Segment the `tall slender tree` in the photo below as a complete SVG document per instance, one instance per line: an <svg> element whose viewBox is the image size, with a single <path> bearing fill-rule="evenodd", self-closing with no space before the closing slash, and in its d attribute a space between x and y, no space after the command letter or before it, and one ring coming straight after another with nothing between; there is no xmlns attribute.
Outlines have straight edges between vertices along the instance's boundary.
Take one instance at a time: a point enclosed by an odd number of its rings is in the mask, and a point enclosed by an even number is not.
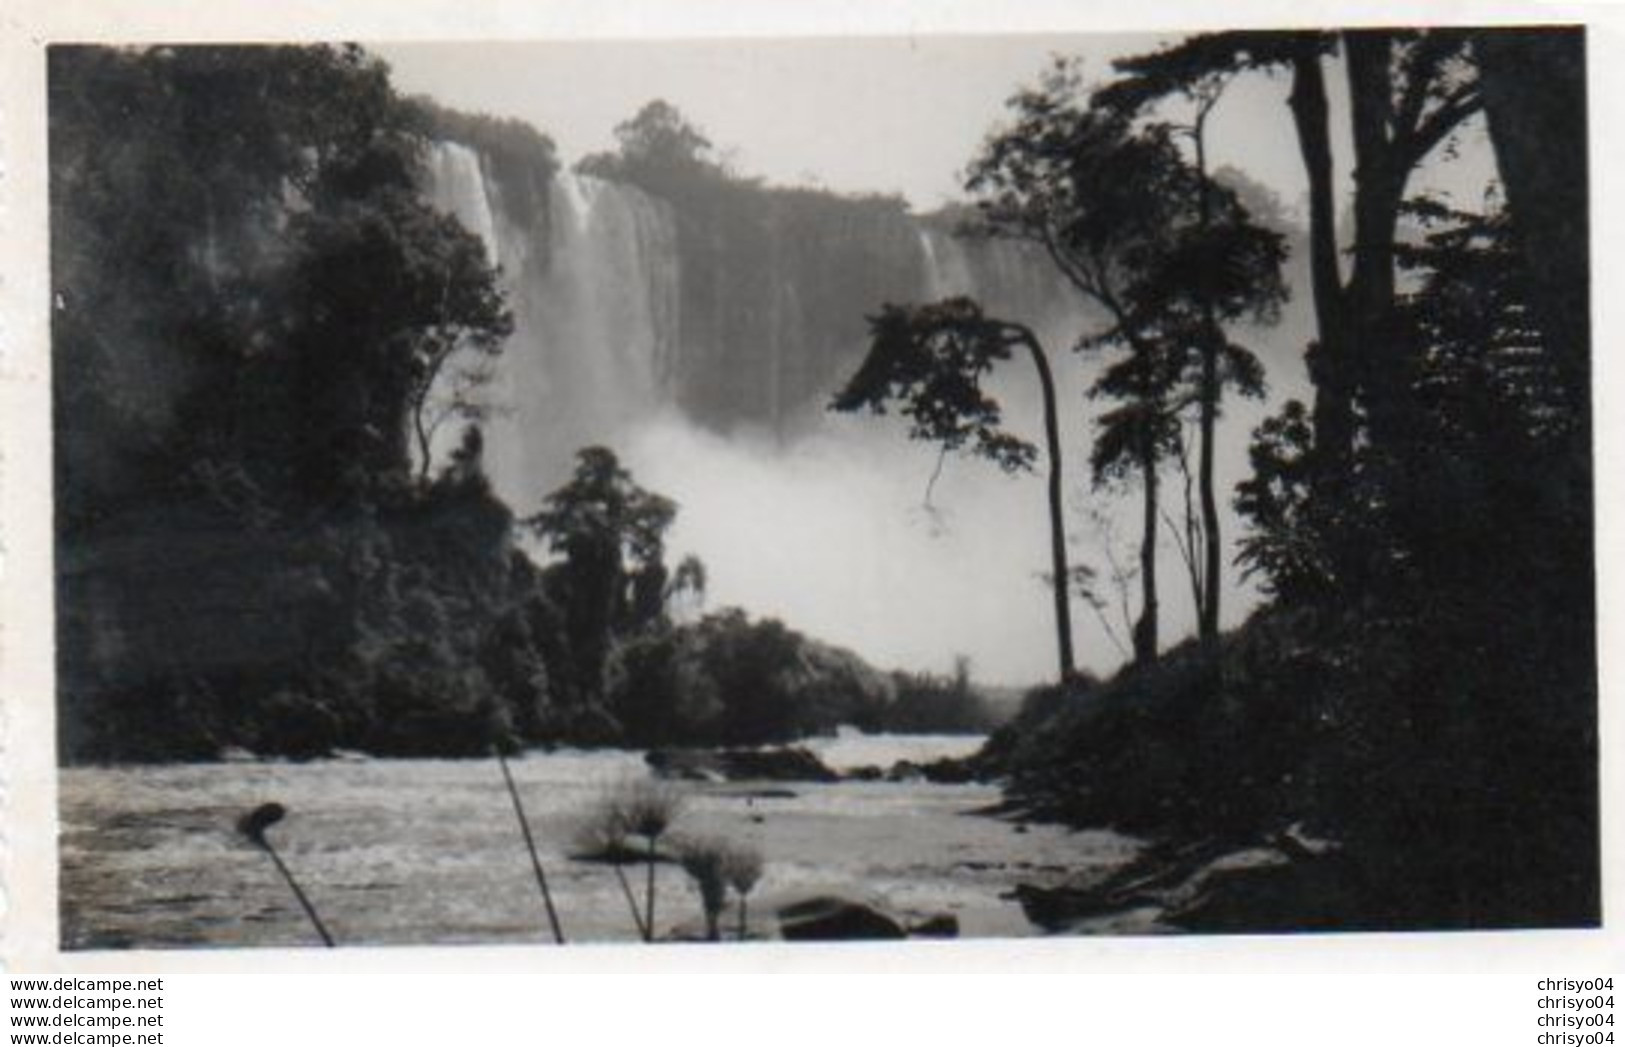
<svg viewBox="0 0 1625 1047"><path fill-rule="evenodd" d="M1135 630L1135 659L1154 658L1158 644L1157 570L1158 463L1178 446L1178 414L1192 398L1182 389L1189 361L1198 360L1196 402L1209 429L1218 414L1219 388L1228 380L1256 390L1260 371L1249 353L1223 338L1222 320L1270 310L1282 294L1278 271L1283 252L1278 236L1253 225L1234 195L1219 189L1180 154L1176 129L1166 124L1139 124L1118 108L1094 104L1083 88L1077 64L1061 60L1032 89L1018 93L1009 103L1016 119L988 140L971 167L967 186L977 197L981 233L1036 242L1076 290L1107 319L1104 327L1079 347L1122 347L1129 356L1105 372L1092 392L1123 403L1103 418L1102 445L1092 457L1098 479L1122 476L1121 463L1133 461L1141 479L1144 525L1141 547L1141 616ZM1201 616L1216 636L1218 568L1210 565ZM1216 499L1209 497L1211 543L1219 540ZM1211 440L1204 478L1211 489ZM1204 562L1216 560L1214 544Z"/></svg>
<svg viewBox="0 0 1625 1047"><path fill-rule="evenodd" d="M1069 578L1062 498L1062 457L1054 380L1046 353L1033 331L1024 325L985 316L979 305L965 297L912 308L888 304L871 321L871 350L862 365L832 402L832 410L884 412L895 403L911 421L911 437L938 443L947 451L967 449L1013 473L1030 469L1038 451L1032 445L1003 429L1002 408L983 390L982 381L999 362L1010 359L1015 349L1026 349L1040 383L1048 467L1051 573L1059 670L1062 681L1076 673L1070 610Z"/></svg>

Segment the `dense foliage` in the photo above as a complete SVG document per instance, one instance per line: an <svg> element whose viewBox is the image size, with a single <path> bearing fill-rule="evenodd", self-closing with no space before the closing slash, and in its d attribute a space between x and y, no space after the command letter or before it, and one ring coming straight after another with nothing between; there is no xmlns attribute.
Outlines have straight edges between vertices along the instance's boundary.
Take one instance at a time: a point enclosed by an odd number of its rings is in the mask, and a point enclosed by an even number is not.
<svg viewBox="0 0 1625 1047"><path fill-rule="evenodd" d="M421 200L418 175L425 145L420 114L394 96L382 65L356 48L161 48L134 50L68 47L51 50L51 121L60 645L65 757L208 756L231 744L304 756L346 745L380 752L479 751L510 732L536 694L499 695L476 662L494 611L515 601L527 583L508 542L509 517L479 475L477 432L441 477L418 476L408 442L415 407L453 353L496 354L510 323L479 241Z"/></svg>
<svg viewBox="0 0 1625 1047"><path fill-rule="evenodd" d="M1277 838L1287 825L1304 825L1339 844L1346 892L1336 910L1344 927L1559 926L1594 922L1599 916L1597 738L1588 373L1576 323L1553 302L1583 300L1587 279L1581 246L1556 247L1527 217L1495 196L1463 213L1406 192L1412 170L1484 104L1478 63L1505 45L1553 72L1550 84L1522 83L1552 104L1511 105L1490 134L1507 181L1540 198L1570 229L1584 228L1585 165L1518 171L1529 141L1512 111L1583 105L1568 67L1584 58L1576 35L1562 30L1521 33L1518 42L1452 31L1201 35L1152 55L1130 59L1100 97L1131 112L1180 95L1208 79L1289 67L1294 77L1292 115L1311 182L1312 270L1336 234L1325 191L1323 63L1338 56L1356 91L1351 115L1361 173L1354 208L1354 266L1346 282L1333 263L1314 276L1319 343L1309 347L1314 407L1291 401L1255 433L1252 476L1236 492L1249 527L1239 559L1274 601L1209 658L1181 649L1095 688L1061 691L1035 702L986 755L1041 812L1080 823L1110 823L1169 838L1229 841L1232 845ZM1568 277L1559 296L1536 249Z"/></svg>
<svg viewBox="0 0 1625 1047"><path fill-rule="evenodd" d="M888 681L849 655L828 654L778 625L724 615L678 630L667 605L703 592L704 570L695 560L666 567L661 537L677 506L637 485L607 450L583 450L579 473L522 526L493 494L481 468L483 435L473 424L443 463L426 455L429 395L445 396L447 370L501 354L512 323L481 241L428 203L428 165L440 141L475 147L502 191L504 213L541 234L556 164L550 141L530 128L398 97L382 64L356 47L57 47L50 58L61 754L68 760L210 758L231 747L306 758L347 748L382 754L476 754L509 744L649 740L698 701L722 703L684 729L692 740L767 740L832 726L855 700L831 695L856 679L884 699ZM690 646L703 637L704 686L651 705L661 645Z"/></svg>

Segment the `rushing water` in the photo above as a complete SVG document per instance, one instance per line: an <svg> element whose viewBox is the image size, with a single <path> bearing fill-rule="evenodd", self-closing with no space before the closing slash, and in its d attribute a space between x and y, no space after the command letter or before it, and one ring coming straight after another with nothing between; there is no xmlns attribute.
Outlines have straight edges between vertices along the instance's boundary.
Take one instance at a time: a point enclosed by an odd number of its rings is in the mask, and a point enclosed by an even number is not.
<svg viewBox="0 0 1625 1047"><path fill-rule="evenodd" d="M342 944L542 942L548 934L534 878L498 768L492 761L332 761L299 764L258 763L67 769L61 778L63 946L69 948L289 945L314 944L313 934L270 861L234 833L235 818L263 801L284 803L290 816L268 833ZM1043 880L1073 869L1123 861L1135 845L1119 836L1013 823L970 813L998 799L989 786L845 782L789 785L792 796L753 795L765 787L740 784L693 787L676 832L723 836L757 845L767 858L759 898L816 890L879 897L900 910L955 913L966 936L1034 934L1016 904L998 897L1019 880ZM566 752L528 754L511 762L568 936L575 941L628 941L636 938L615 878L606 867L568 860L574 824L602 790L644 770L638 753ZM928 737L878 738L845 735L813 743L835 767L927 759L966 751L976 739ZM664 933L699 918L698 899L679 870L660 868L658 925Z"/></svg>
<svg viewBox="0 0 1625 1047"><path fill-rule="evenodd" d="M476 151L458 143L439 143L429 157L429 191L436 206L455 217L484 243L489 261L498 266L515 326L488 397L493 411L487 422L487 470L499 495L516 507L532 510L549 487L560 480L574 449L592 444L615 445L632 427L667 408L660 386L676 344L679 302L679 268L675 222L669 207L635 188L565 171L554 174L549 187L549 220L545 232L512 224ZM455 432L442 435L443 446L455 445Z"/></svg>

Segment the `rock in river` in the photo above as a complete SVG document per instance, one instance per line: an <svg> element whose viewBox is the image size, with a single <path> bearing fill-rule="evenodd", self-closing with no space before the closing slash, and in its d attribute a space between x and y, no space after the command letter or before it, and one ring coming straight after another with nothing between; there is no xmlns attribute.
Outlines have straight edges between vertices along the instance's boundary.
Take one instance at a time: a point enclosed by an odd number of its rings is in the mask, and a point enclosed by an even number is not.
<svg viewBox="0 0 1625 1047"><path fill-rule="evenodd" d="M873 907L851 899L825 894L782 906L776 910L781 935L787 941L838 940L901 940L907 936L904 928L897 920Z"/></svg>
<svg viewBox="0 0 1625 1047"><path fill-rule="evenodd" d="M836 782L840 777L808 749L799 746L761 749L653 749L646 754L645 762L661 777L698 781L726 781L759 780L810 782Z"/></svg>

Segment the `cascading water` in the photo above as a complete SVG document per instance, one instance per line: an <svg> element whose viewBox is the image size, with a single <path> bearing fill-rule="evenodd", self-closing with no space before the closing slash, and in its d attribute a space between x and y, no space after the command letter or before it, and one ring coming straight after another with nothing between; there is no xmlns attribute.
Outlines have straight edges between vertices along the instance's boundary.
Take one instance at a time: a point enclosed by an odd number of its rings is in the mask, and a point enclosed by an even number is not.
<svg viewBox="0 0 1625 1047"><path fill-rule="evenodd" d="M974 293L975 285L962 246L957 240L936 230L922 227L918 232L925 273L925 290L928 299L937 300Z"/></svg>
<svg viewBox="0 0 1625 1047"><path fill-rule="evenodd" d="M512 435L525 447L536 475L493 473L499 491L516 498L539 496L576 448L595 443L615 445L629 428L662 409L661 379L675 342L679 304L675 226L669 209L636 189L563 172L555 179L552 198L553 226L550 269L541 281L514 289L519 326L505 367L512 380Z"/></svg>
<svg viewBox="0 0 1625 1047"><path fill-rule="evenodd" d="M480 238L486 248L488 261L495 263L501 260L501 249L479 154L461 143L439 142L432 150L428 159L430 202L438 209L452 215L468 230Z"/></svg>
<svg viewBox="0 0 1625 1047"><path fill-rule="evenodd" d="M1093 322L1078 292L1064 281L1034 245L1009 239L987 238L968 240L929 225L922 225L917 232L924 266L924 291L930 300L966 295L976 300L988 315L1025 324L1033 328L1053 351L1066 351Z"/></svg>
<svg viewBox="0 0 1625 1047"><path fill-rule="evenodd" d="M508 228L497 186L482 174L477 154L458 143L442 143L434 150L430 166L432 200L481 237L493 262L499 265L515 327L485 394L491 416L486 424L486 467L496 491L520 513L530 512L566 476L575 450L592 444L619 445L632 427L657 415L665 407L664 378L673 365L679 314L679 275L675 223L669 207L634 188L572 173L557 173L550 188L550 229L546 257L537 257L530 230Z"/></svg>

